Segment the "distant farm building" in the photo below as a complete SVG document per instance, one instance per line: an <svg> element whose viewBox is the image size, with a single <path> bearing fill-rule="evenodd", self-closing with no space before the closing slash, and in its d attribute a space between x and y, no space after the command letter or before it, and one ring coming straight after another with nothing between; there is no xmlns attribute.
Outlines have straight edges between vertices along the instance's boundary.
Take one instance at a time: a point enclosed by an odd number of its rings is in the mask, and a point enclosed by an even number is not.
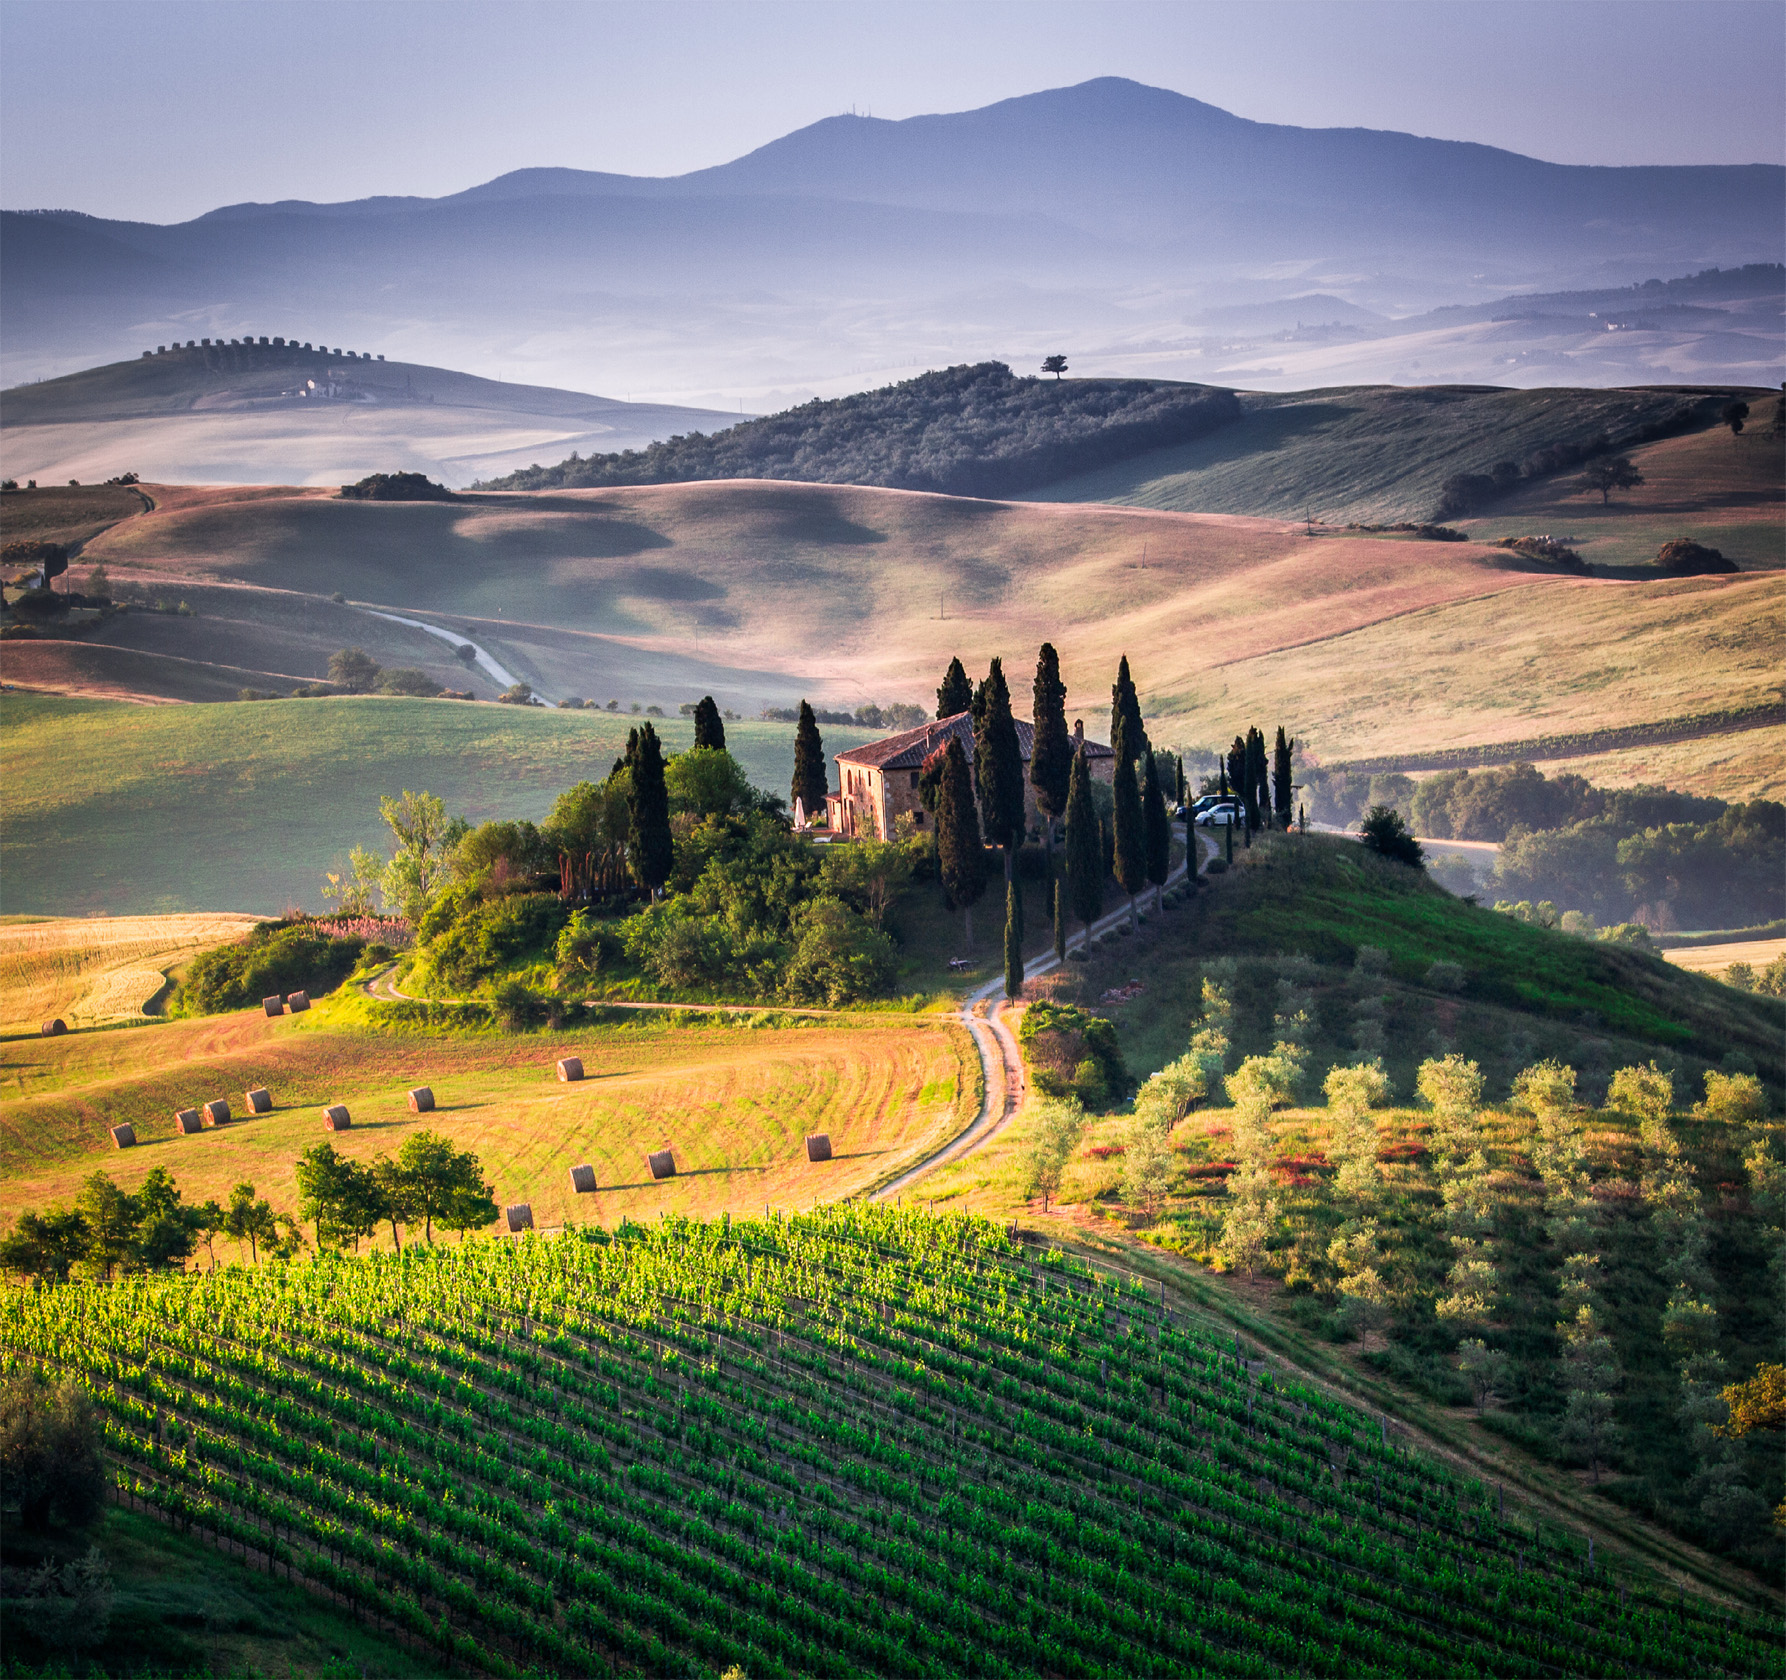
<svg viewBox="0 0 1786 1680"><path fill-rule="evenodd" d="M919 795L919 783L923 764L953 738L959 740L971 766L973 757L973 722L971 713L963 712L835 755L838 768L839 790L826 795L827 824L834 833L860 838L892 839L900 816L909 814L918 830L932 825ZM1111 747L1085 739L1082 722L1074 723L1074 745L1083 747L1092 778L1108 783L1113 780L1115 756ZM1030 722L1018 719L1016 728L1025 771L1026 826L1039 827L1041 819L1027 775L1035 735Z"/></svg>

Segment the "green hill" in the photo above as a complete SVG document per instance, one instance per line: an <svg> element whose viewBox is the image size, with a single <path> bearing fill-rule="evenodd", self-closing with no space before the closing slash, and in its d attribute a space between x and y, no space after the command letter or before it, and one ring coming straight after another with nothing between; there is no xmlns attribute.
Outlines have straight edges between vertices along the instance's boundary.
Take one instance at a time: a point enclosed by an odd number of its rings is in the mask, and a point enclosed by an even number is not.
<svg viewBox="0 0 1786 1680"><path fill-rule="evenodd" d="M1757 406L1765 392L1671 387L1600 390L1368 386L1285 393L1242 393L1240 420L1216 433L1081 471L1029 492L1029 500L1098 501L1166 510L1234 513L1338 523L1420 521L1442 516L1442 485L1455 474L1488 474L1502 462L1516 468L1507 488L1545 481L1596 454L1711 425L1719 408L1735 394Z"/></svg>
<svg viewBox="0 0 1786 1680"><path fill-rule="evenodd" d="M985 1222L855 1207L746 1223L677 1221L356 1259L5 1294L0 1337L13 1360L47 1360L93 1390L129 1494L225 1547L263 1550L450 1665L488 1673L798 1673L1782 1673L1778 1631L1637 1584L1559 1531L1531 1523L1326 1395L1276 1380L1142 1291L1026 1250Z"/></svg>
<svg viewBox="0 0 1786 1680"><path fill-rule="evenodd" d="M551 468L531 468L474 486L490 490L566 489L750 478L877 486L981 497L1004 497L1056 478L1205 435L1233 421L1240 414L1233 393L1201 386L1132 380L1051 381L1017 377L1001 362L936 370L890 387L839 399L817 400L782 414L749 421L712 436L696 433L635 451L568 459Z"/></svg>

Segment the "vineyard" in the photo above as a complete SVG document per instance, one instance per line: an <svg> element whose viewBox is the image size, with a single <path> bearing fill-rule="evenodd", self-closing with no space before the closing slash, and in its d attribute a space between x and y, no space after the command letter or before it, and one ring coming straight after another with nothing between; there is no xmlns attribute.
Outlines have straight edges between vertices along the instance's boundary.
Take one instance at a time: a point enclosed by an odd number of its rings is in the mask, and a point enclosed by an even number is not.
<svg viewBox="0 0 1786 1680"><path fill-rule="evenodd" d="M1459 1480L1389 1439L1378 1422L1265 1374L1140 1291L1022 1247L987 1222L857 1206L750 1222L679 1222L290 1266L7 1292L0 1314L5 1362L74 1375L101 1401L121 1498L277 1573L308 1580L444 1665L472 1671L709 1673L736 1661L755 1679L784 1672L1786 1674L1786 1645L1756 1624L1619 1579L1569 1535L1501 1512L1494 1489Z"/></svg>

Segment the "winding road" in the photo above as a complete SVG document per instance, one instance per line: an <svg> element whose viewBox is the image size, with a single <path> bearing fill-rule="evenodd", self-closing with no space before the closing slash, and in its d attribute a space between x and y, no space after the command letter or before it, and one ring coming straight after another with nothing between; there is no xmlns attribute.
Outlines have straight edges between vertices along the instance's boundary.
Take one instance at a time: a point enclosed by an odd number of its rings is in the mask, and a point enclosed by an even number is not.
<svg viewBox="0 0 1786 1680"><path fill-rule="evenodd" d="M513 686L522 680L498 662L486 651L468 638L429 623L375 608L362 607L358 609L374 616L420 630L446 642L455 648L468 647L473 651L474 663L498 684L506 688Z"/></svg>

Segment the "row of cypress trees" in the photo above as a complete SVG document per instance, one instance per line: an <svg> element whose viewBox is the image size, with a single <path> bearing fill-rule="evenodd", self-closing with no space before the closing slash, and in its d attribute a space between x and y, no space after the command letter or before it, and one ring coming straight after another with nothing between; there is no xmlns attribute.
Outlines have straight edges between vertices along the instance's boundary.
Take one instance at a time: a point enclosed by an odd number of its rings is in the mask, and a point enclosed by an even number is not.
<svg viewBox="0 0 1786 1680"><path fill-rule="evenodd" d="M1268 768L1265 738L1255 726L1244 737L1236 736L1227 753L1222 769L1225 780L1224 792L1232 792L1243 804L1248 831L1274 826L1287 832L1295 817L1292 756L1296 744L1279 725Z"/></svg>

